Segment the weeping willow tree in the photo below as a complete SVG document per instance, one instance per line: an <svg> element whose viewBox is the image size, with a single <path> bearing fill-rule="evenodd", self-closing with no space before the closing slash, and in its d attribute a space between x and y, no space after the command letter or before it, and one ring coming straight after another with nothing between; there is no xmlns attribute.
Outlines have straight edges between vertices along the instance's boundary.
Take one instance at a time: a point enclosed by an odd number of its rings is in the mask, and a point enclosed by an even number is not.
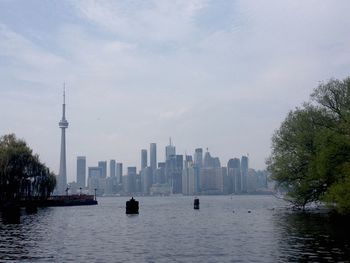
<svg viewBox="0 0 350 263"><path fill-rule="evenodd" d="M24 140L17 139L14 133L0 137L0 203L19 201L26 198L39 198L43 199L48 198L55 188L56 182L56 178L54 174L50 172L48 168L44 164L40 162L38 155L34 154L33 153Z"/></svg>
<svg viewBox="0 0 350 263"><path fill-rule="evenodd" d="M311 202L325 202L342 214L350 214L350 77L342 81L333 79L326 83L320 84L311 95L310 101L290 112L272 138L272 153L267 162L268 169L280 186L286 189L291 202L297 206L303 208Z"/></svg>

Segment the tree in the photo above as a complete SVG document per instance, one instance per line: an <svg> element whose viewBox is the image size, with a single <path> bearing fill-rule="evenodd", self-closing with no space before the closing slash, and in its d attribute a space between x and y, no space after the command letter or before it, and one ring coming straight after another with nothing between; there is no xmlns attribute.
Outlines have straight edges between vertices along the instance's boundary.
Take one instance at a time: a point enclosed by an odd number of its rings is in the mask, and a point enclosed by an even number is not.
<svg viewBox="0 0 350 263"><path fill-rule="evenodd" d="M304 208L306 204L316 201L324 201L333 206L341 213L350 213L350 207L349 196L344 195L345 190L349 191L350 179L350 108L350 77L343 81L335 80L320 84L311 95L311 101L290 112L272 138L272 152L267 161L268 169L279 185L287 190L290 201L299 207Z"/></svg>
<svg viewBox="0 0 350 263"><path fill-rule="evenodd" d="M56 184L56 180L54 176L45 165L40 162L38 155L34 155L31 150L23 140L17 139L14 133L0 137L0 203L18 201L22 199L22 198L33 197L47 198L52 192Z"/></svg>

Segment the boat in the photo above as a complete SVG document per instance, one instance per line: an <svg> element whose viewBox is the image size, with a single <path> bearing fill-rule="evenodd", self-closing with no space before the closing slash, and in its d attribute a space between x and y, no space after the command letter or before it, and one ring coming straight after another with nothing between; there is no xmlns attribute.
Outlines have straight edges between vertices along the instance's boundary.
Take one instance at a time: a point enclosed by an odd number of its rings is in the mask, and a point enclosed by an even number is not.
<svg viewBox="0 0 350 263"><path fill-rule="evenodd" d="M194 201L194 209L199 209L199 205L200 203L198 198L195 198Z"/></svg>
<svg viewBox="0 0 350 263"><path fill-rule="evenodd" d="M139 214L139 202L137 201L132 197L129 201L126 202L126 214Z"/></svg>

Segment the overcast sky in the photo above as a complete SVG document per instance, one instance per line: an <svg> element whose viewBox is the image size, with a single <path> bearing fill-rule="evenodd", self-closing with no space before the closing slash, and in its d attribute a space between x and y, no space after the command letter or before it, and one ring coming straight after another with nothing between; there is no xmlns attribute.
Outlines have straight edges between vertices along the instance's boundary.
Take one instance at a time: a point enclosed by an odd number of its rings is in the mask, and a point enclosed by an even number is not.
<svg viewBox="0 0 350 263"><path fill-rule="evenodd" d="M66 133L68 182L76 179L76 155L86 155L88 166L96 165L98 160L115 159L127 166L140 166L140 149L149 147L150 142L157 142L158 161L164 160L164 149L171 135L178 154L192 154L197 147L208 148L212 155L220 157L222 165L226 165L228 159L249 153L251 168L265 169L265 160L270 153L271 137L289 111L308 99L309 95L319 82L334 78L342 79L350 74L350 1L280 1L191 0L125 1L90 1L0 0L0 134L15 133L19 138L23 138L53 171L58 172L60 147L60 130L58 125L61 115L63 82L66 82L67 119L70 123Z"/></svg>

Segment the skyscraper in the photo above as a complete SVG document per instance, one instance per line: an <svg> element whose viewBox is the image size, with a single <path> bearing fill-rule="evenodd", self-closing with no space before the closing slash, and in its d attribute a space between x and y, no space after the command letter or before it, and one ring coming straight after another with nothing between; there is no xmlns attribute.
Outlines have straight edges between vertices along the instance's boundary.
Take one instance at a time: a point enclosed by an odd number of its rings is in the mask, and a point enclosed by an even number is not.
<svg viewBox="0 0 350 263"><path fill-rule="evenodd" d="M110 159L110 177L115 177L116 175L116 161L112 159L111 161Z"/></svg>
<svg viewBox="0 0 350 263"><path fill-rule="evenodd" d="M99 193L101 189L99 180L101 179L102 170L101 167L88 167L88 186L90 194L94 194L95 190L95 189L99 191Z"/></svg>
<svg viewBox="0 0 350 263"><path fill-rule="evenodd" d="M157 156L156 143L151 143L150 146L150 166L153 172L154 171L157 169Z"/></svg>
<svg viewBox="0 0 350 263"><path fill-rule="evenodd" d="M145 168L146 166L147 168L147 151L146 149L142 149L141 152L141 170Z"/></svg>
<svg viewBox="0 0 350 263"><path fill-rule="evenodd" d="M80 187L85 188L86 184L86 157L84 156L78 156L77 159L77 183L78 187Z"/></svg>
<svg viewBox="0 0 350 263"><path fill-rule="evenodd" d="M59 121L59 126L61 129L61 147L60 160L60 164L57 187L57 193L61 195L65 193L65 190L67 186L66 161L66 144L65 129L68 128L68 121L66 120L65 113L65 88L64 86L63 95L62 114L62 118L60 122Z"/></svg>
<svg viewBox="0 0 350 263"><path fill-rule="evenodd" d="M172 144L171 138L169 138L169 145L165 147L165 160L168 160L171 155L175 155L176 153L175 145L174 147Z"/></svg>
<svg viewBox="0 0 350 263"><path fill-rule="evenodd" d="M203 158L203 149L201 148L197 148L196 150L195 148L194 159L194 163L197 167L201 167L202 166Z"/></svg>
<svg viewBox="0 0 350 263"><path fill-rule="evenodd" d="M167 161L166 162L166 178L167 182L171 185L172 189L172 193L181 193L182 191L182 181L183 161L183 155L171 155Z"/></svg>
<svg viewBox="0 0 350 263"><path fill-rule="evenodd" d="M243 192L247 192L247 179L249 167L248 162L248 157L246 156L242 156L241 159L241 166L242 182L242 190Z"/></svg>
<svg viewBox="0 0 350 263"><path fill-rule="evenodd" d="M120 184L124 183L123 182L122 177L123 179L123 164L121 163L117 163L116 166L116 170L117 182Z"/></svg>
<svg viewBox="0 0 350 263"><path fill-rule="evenodd" d="M99 161L98 163L98 167L102 168L101 169L101 178L106 178L107 176L107 161Z"/></svg>
<svg viewBox="0 0 350 263"><path fill-rule="evenodd" d="M234 159L230 159L227 165L228 171L228 176L231 178L232 182L232 192L238 194L242 192L242 180L241 167L241 163L239 158L232 158Z"/></svg>
<svg viewBox="0 0 350 263"><path fill-rule="evenodd" d="M126 192L131 193L135 193L136 191L136 179L137 173L136 167L127 167L127 175L126 180L127 178L126 187Z"/></svg>

